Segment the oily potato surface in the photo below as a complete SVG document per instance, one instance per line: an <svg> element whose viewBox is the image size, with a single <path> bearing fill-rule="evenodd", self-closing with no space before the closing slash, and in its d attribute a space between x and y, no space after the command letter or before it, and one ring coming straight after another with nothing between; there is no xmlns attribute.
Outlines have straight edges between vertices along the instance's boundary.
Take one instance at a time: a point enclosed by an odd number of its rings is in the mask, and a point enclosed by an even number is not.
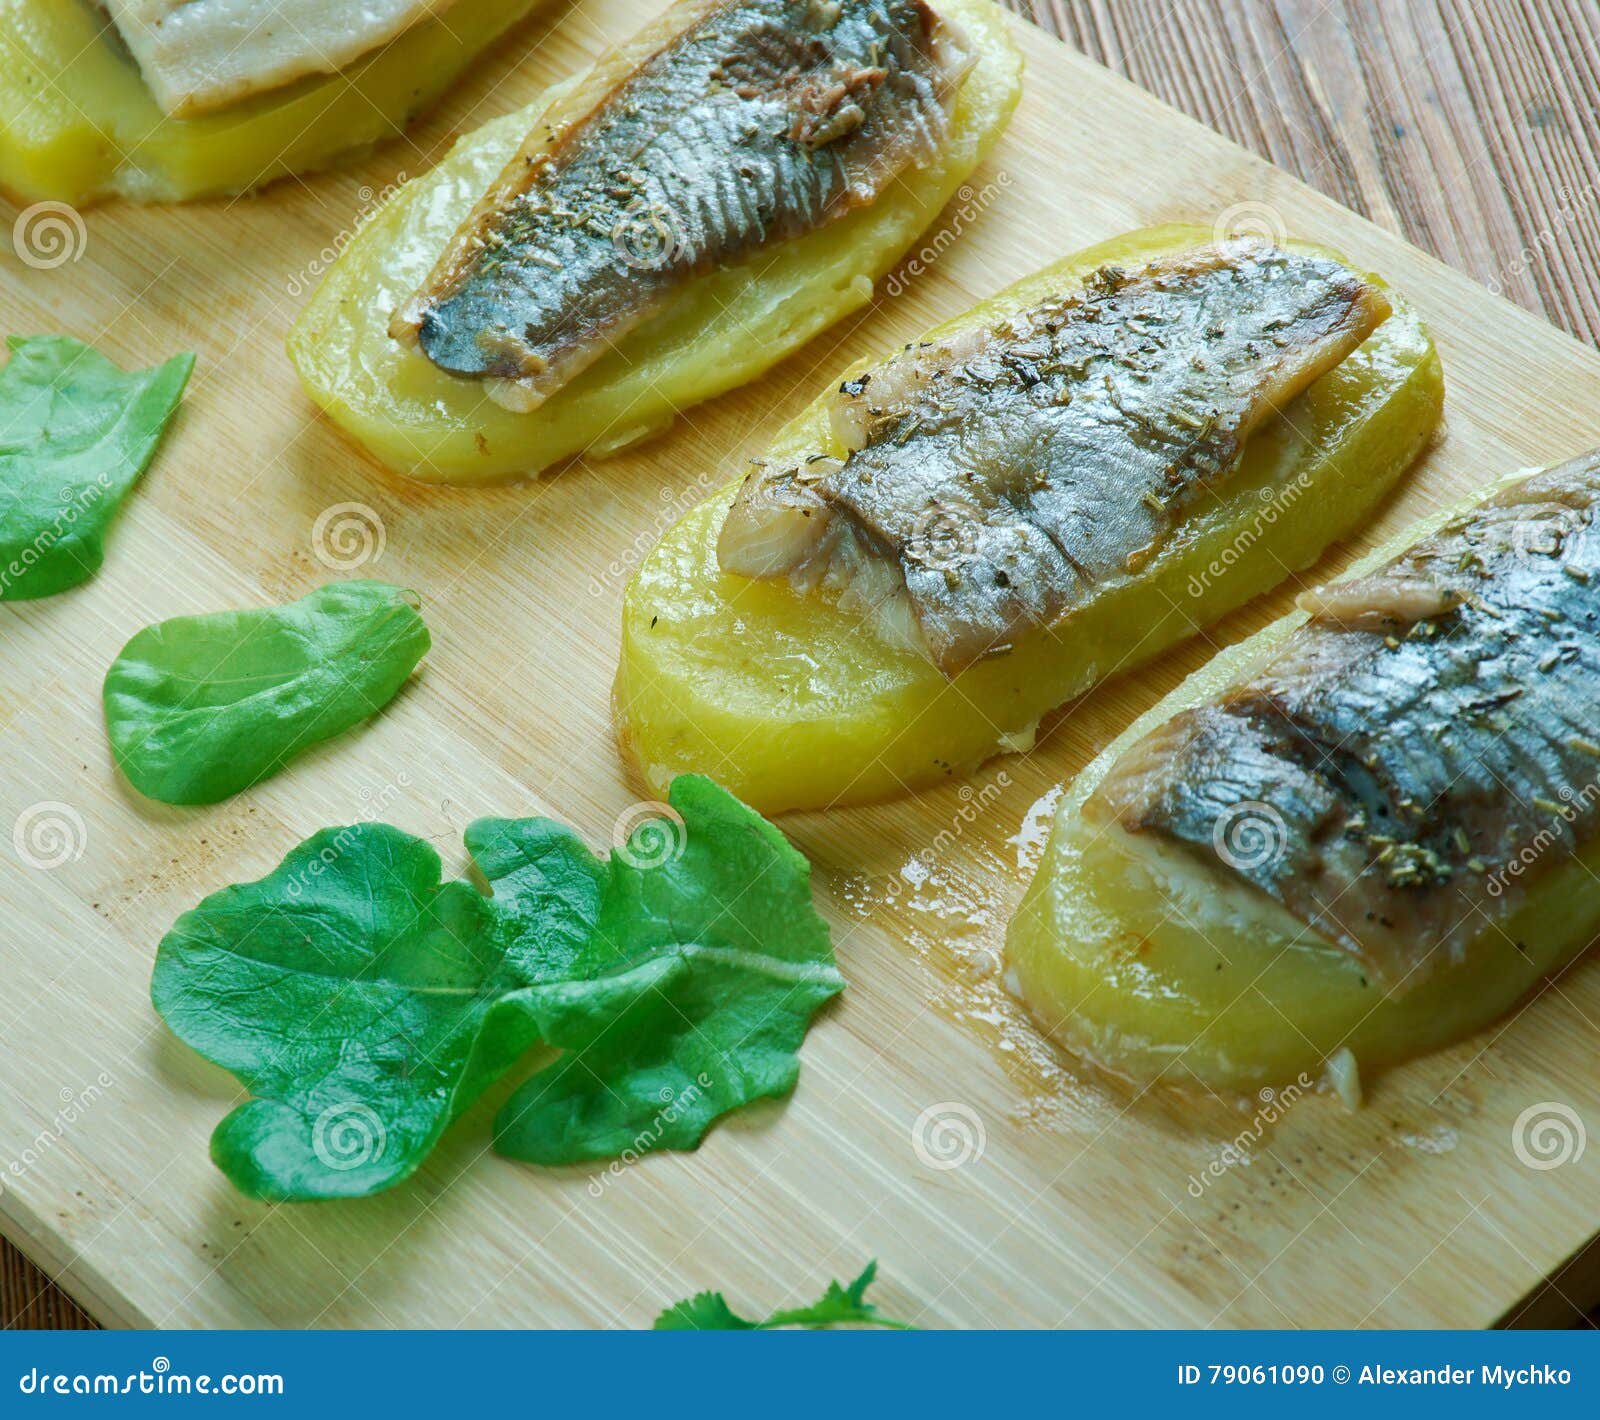
<svg viewBox="0 0 1600 1420"><path fill-rule="evenodd" d="M111 33L102 13L80 0L0 0L0 185L23 201L52 200L80 206L113 195L144 201L173 201L245 191L292 173L305 172L393 137L450 87L470 61L543 0L480 0L418 25L337 75L313 76L209 114L177 119L162 113L136 66Z"/></svg>
<svg viewBox="0 0 1600 1420"><path fill-rule="evenodd" d="M691 279L667 306L629 333L624 349L606 354L530 413L510 412L489 400L478 381L447 374L388 334L388 318L426 279L451 236L539 119L571 90L575 79L556 86L529 105L469 133L431 172L402 186L349 243L290 331L289 352L313 401L387 467L427 482L478 483L531 475L581 451L610 453L666 428L681 410L751 380L871 298L872 289L953 195L1000 135L1020 96L1021 59L1008 37L1004 14L989 0L947 0L939 9L964 30L978 56L959 93L950 134L938 157L905 173L876 201L818 229Z"/></svg>
<svg viewBox="0 0 1600 1420"><path fill-rule="evenodd" d="M750 580L720 571L715 540L738 480L689 513L651 552L627 590L615 704L620 736L655 792L681 772L709 773L763 812L876 800L965 773L1001 750L1028 746L1040 717L1116 670L1128 669L1275 585L1288 570L1309 566L1331 542L1358 528L1430 438L1442 408L1443 384L1437 355L1415 312L1391 291L1394 312L1367 341L1250 441L1239 474L1218 497L1193 512L1138 576L1103 584L1096 597L1058 627L1021 637L1012 653L979 662L949 682L919 653L891 645L824 596L798 594L783 580ZM929 340L992 321L1074 286L1105 263L1138 264L1212 239L1210 229L1168 225L1134 232L1085 250L1025 279L930 333ZM842 454L829 429L824 394L780 434L766 458L779 466L813 452ZM865 360L840 376L845 379L876 363Z"/></svg>
<svg viewBox="0 0 1600 1420"><path fill-rule="evenodd" d="M1039 868L1008 931L1009 972L1043 1029L1084 1059L1141 1083L1194 1084L1229 1093L1319 1077L1329 1056L1347 1047L1363 1075L1457 1040L1502 1015L1544 975L1561 967L1587 947L1600 920L1600 844L1549 868L1509 919L1470 944L1460 959L1399 996L1382 991L1351 954L1320 937L1262 893L1135 833L1085 821L1081 806L1127 749L1174 715L1216 695L1243 676L1307 618L1296 610L1211 660L1138 720L1082 771L1062 797ZM1346 577L1377 567L1446 520L1430 518L1362 560Z"/></svg>

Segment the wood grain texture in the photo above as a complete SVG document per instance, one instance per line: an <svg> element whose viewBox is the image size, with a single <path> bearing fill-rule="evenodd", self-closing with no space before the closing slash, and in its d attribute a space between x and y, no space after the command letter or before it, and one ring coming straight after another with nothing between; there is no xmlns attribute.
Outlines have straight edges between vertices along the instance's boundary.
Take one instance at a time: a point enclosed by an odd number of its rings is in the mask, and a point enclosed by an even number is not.
<svg viewBox="0 0 1600 1420"><path fill-rule="evenodd" d="M92 1329L95 1324L48 1276L32 1263L9 1242L0 1244L0 1321L5 1329L64 1330Z"/></svg>
<svg viewBox="0 0 1600 1420"><path fill-rule="evenodd" d="M1600 10L1588 0L1005 0L1009 5L1111 68L1361 214L1586 341L1600 336Z"/></svg>
<svg viewBox="0 0 1600 1420"><path fill-rule="evenodd" d="M1198 644L1103 698L1008 775L999 804L944 867L971 929L955 953L894 889L897 858L964 819L954 790L910 805L784 823L812 854L855 992L808 1048L802 1092L777 1120L724 1130L700 1155L655 1161L615 1186L612 1214L583 1209L584 1179L547 1179L478 1157L484 1111L476 1111L414 1189L330 1215L242 1204L207 1171L203 1138L234 1093L154 1028L143 993L154 936L205 890L266 868L297 838L404 778L395 821L445 840L472 813L548 807L597 838L631 797L606 737L603 703L618 587L590 606L570 555L539 568L529 551L561 532L612 559L660 521L695 469L747 449L833 365L959 308L1060 249L1145 221L1263 201L1406 284L1441 332L1454 400L1450 436L1377 536L1466 483L1594 440L1594 420L1540 407L1548 387L1594 408L1600 363L1492 303L1089 69L1062 64L1037 40L1028 49L1035 91L996 163L1023 178L1006 223L982 222L900 301L643 451L528 491L469 495L419 491L379 475L305 410L277 352L291 311L278 273L305 270L363 197L523 91L482 80L405 148L226 214L218 205L170 216L110 209L91 216L89 319L108 326L136 298L149 339L201 344L204 370L177 431L190 445L135 498L102 581L0 627L9 662L34 666L0 701L7 772L29 770L27 795L2 811L45 797L85 805L99 860L63 870L65 893L28 902L43 939L75 943L74 978L36 963L27 1002L50 1001L70 1027L70 1050L30 1081L48 1094L92 1077L110 1049L133 1122L94 1112L0 1205L78 1295L113 1322L641 1322L658 1303L705 1284L776 1302L879 1251L894 1304L928 1322L1483 1322L1559 1264L1558 1239L1583 1242L1573 1178L1505 1169L1503 1097L1543 1099L1540 1055L1554 1043L1593 1059L1594 973L1545 1006L1540 1028L1476 1043L1410 1071L1355 1124L1306 1105L1261 1160L1189 1209L1176 1163L1198 1167L1238 1125L1208 1117L1197 1141L1159 1113L1134 1120L1124 1167L1077 1165L1118 1111L1062 1085L1058 1063L977 1026L995 1003L968 980L1022 886L1007 839L1030 801L1206 652ZM1591 4L1208 0L1016 0L1073 44L1360 213L1587 340L1600 328L1594 124L1600 27ZM105 795L106 763L92 689L121 636L155 615L296 594L322 577L303 536L315 512L344 497L377 505L392 530L386 574L450 589L481 559L474 596L434 594L444 634L430 681L369 736L200 821ZM914 1169L905 1133L921 1109L953 1096L989 1120L988 1177ZM543 701L579 707L561 724L527 714L525 644L506 662L500 607L514 602L558 609L548 639L575 669L548 674ZM71 1325L80 1314L9 1254L0 1273L0 1317L9 1325ZM541 43L541 73L593 51L630 6L604 0ZM0 270L8 323L46 323L72 305L65 284ZM1283 1269L1324 1267L1349 1294L1326 1313L1291 1316ZM749 1217L719 1215L714 1239L660 1221L691 1205L698 1187L743 1197ZM1593 1269L1575 1269L1545 1301L1556 1325L1576 1321ZM460 1265L482 1269L476 1310L432 1271L457 1240ZM193 295L238 315L246 352L195 323ZM241 220L259 225L258 271L223 273ZM31 1139L51 1112L11 1079L0 1090ZM1084 1216L1129 1201L1145 1209L1131 1232L1096 1233ZM1112 194L1073 144L1093 141L1122 169ZM1009 1256L1054 1269L1056 1288L992 1270ZM1539 1209L1545 1228L1528 1237L1494 1187ZM1400 1218L1387 1261L1356 1233ZM878 1156L908 1164L905 1178L875 1197ZM829 1117L847 1104L865 1112L857 1133L837 1138ZM973 1256L940 1271L928 1231ZM107 347L131 363L146 343L133 329ZM150 590L138 569L172 561L170 584ZM1275 606L1232 620L1220 640L1256 626ZM436 702L452 681L472 688L454 709ZM1056 1153L1047 1169L1028 1153L1042 1136ZM1417 1181L1468 1191L1429 1201ZM1508 368L1525 381L1526 398L1504 394ZM41 670L64 634L74 651ZM1064 1198L1060 1157L1078 1168Z"/></svg>

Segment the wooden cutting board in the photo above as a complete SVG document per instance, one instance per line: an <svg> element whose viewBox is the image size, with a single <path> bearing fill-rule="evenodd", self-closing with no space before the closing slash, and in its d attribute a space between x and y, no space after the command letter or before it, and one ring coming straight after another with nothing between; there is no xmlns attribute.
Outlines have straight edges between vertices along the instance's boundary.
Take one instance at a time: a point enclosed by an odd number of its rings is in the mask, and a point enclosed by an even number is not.
<svg viewBox="0 0 1600 1420"><path fill-rule="evenodd" d="M461 493L406 484L380 471L313 413L282 353L285 330L317 273L387 184L434 161L452 134L522 102L640 22L632 0L590 0L532 27L527 55L490 64L432 122L353 169L193 208L93 210L81 259L48 271L0 261L5 330L67 330L133 366L187 347L200 355L188 401L91 584L49 601L0 607L0 830L59 826L58 867L30 868L0 831L4 980L0 993L0 1226L108 1323L252 1326L643 1325L677 1296L712 1285L751 1308L798 1299L877 1255L885 1309L927 1325L1485 1325L1512 1314L1559 1320L1600 1293L1600 1269L1578 1256L1600 1224L1600 1146L1551 1169L1527 1166L1516 1144L1554 1111L1600 1125L1600 963L1576 966L1498 1029L1376 1081L1358 1114L1316 1094L1271 1103L1136 1097L1089 1078L1040 1042L997 981L1003 930L1043 842L1042 796L1206 655L1284 609L1291 587L1139 675L1107 685L1063 715L1034 754L995 761L968 782L897 804L782 821L808 855L851 989L813 1028L795 1098L729 1120L695 1154L656 1156L612 1174L519 1167L487 1152L491 1097L465 1117L411 1185L358 1204L266 1207L239 1198L207 1161L206 1139L238 1088L169 1037L147 1003L154 946L177 914L223 883L257 877L314 829L377 815L431 839L459 870L461 829L475 815L548 813L572 822L599 848L640 794L615 753L609 709L620 600L627 571L691 499L735 470L844 360L893 345L1055 256L1135 226L1177 219L1314 236L1384 274L1418 305L1438 336L1450 387L1447 424L1435 448L1361 543L1334 550L1312 576L1332 575L1371 541L1511 468L1559 458L1600 441L1600 357L1026 26L1013 26L1029 61L1027 98L992 161L932 227L926 256L897 274L872 311L639 451L525 486ZM436 643L422 676L374 723L228 805L181 811L140 801L113 776L98 704L103 671L135 629L169 615L286 600L331 577L328 510L356 503L375 541L363 570L420 590Z"/></svg>

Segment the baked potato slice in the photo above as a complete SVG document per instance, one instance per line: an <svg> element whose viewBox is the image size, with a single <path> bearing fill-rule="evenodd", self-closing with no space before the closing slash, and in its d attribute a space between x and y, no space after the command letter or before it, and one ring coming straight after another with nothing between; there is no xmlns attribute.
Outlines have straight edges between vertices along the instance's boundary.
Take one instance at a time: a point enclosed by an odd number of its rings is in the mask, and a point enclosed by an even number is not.
<svg viewBox="0 0 1600 1420"><path fill-rule="evenodd" d="M609 454L667 428L678 411L751 380L871 298L874 282L894 265L998 139L1020 96L1021 59L1007 33L1005 15L991 0L941 0L938 10L960 28L976 58L956 97L949 134L935 158L905 172L881 198L805 235L760 248L744 259L690 278L665 306L629 333L625 350L604 355L527 414L504 409L487 398L482 382L450 375L389 334L390 315L410 300L464 220L539 120L583 80L578 76L463 138L436 169L403 185L350 242L293 325L288 351L312 400L385 466L425 482L478 483L531 475L579 452Z"/></svg>
<svg viewBox="0 0 1600 1420"><path fill-rule="evenodd" d="M1218 863L1265 871L1288 843L1339 844L1357 839L1324 811L1317 834L1306 840L1267 800L1242 802L1218 817L1211 832L1213 856L1106 816L1092 796L1115 775L1144 769L1155 731L1190 735L1196 708L1240 705L1253 676L1282 698L1306 655L1302 639L1285 661L1274 657L1314 613L1297 609L1206 664L1133 724L1078 775L1062 797L1039 868L1008 930L1008 977L1044 1029L1077 1056L1130 1080L1238 1093L1324 1075L1353 1104L1363 1076L1458 1040L1506 1013L1537 982L1584 951L1600 925L1600 842L1582 832L1594 795L1537 783L1532 791L1486 760L1483 773L1557 827L1523 835L1509 828L1453 830L1465 862L1442 868L1437 891L1453 910L1449 935L1412 927L1404 898L1422 889L1405 860L1361 843L1360 884L1330 879L1340 919L1361 936L1401 935L1406 961L1388 975L1352 943L1307 926L1306 916ZM1411 721L1418 705L1429 715L1421 678L1400 674L1409 703L1379 716L1371 733L1413 762L1428 763L1472 800L1463 720L1420 737ZM1318 751L1319 729L1301 725L1288 752L1368 795L1387 771L1349 737L1340 746L1368 770L1350 773ZM1370 555L1332 586L1304 599L1315 609L1476 505L1426 520ZM1424 644L1463 633L1430 623L1447 600L1419 607ZM1530 659L1554 672L1561 668L1524 628L1511 628ZM1411 848L1392 808L1383 808L1384 843ZM1217 787L1240 793L1231 760L1212 759ZM1573 736L1569 756L1590 770L1600 748ZM1579 829L1574 852L1544 851L1558 846L1562 818ZM1408 631L1378 625L1391 633L1379 657L1406 649ZM1499 703L1505 699L1480 675L1464 688ZM1312 877L1295 865L1287 889L1304 897ZM1373 674L1359 667L1351 678L1376 703ZM1588 571L1570 567L1575 594L1587 595ZM1544 555L1536 533L1521 540L1531 560ZM1547 634L1552 641L1574 634L1570 617ZM1570 528L1577 514L1558 504L1557 518ZM1553 715L1555 737L1570 728ZM1422 814L1418 799L1399 800Z"/></svg>
<svg viewBox="0 0 1600 1420"><path fill-rule="evenodd" d="M392 137L449 89L466 65L543 0L477 0L417 25L374 53L335 75L310 77L216 111L189 118L168 117L157 104L138 68L94 5L77 0L0 0L0 185L23 201L52 200L80 206L111 196L156 203L243 192L289 174L310 171Z"/></svg>
<svg viewBox="0 0 1600 1420"><path fill-rule="evenodd" d="M1253 436L1224 492L1188 517L1138 576L1112 584L1057 627L1019 638L1010 653L983 659L949 680L922 653L893 644L867 622L820 595L803 595L782 579L751 580L721 571L716 541L738 481L690 512L649 554L626 591L615 708L620 737L654 792L682 772L708 772L765 813L879 799L965 773L998 752L1029 747L1041 717L1112 672L1137 664L1315 561L1329 543L1357 528L1428 441L1440 414L1443 390L1438 356L1415 312L1391 292L1392 312L1366 341ZM985 325L1077 285L1106 265L1135 266L1212 240L1210 230L1176 225L1138 231L1089 248L1013 285L927 336L930 343ZM843 374L777 438L764 462L781 468L830 443L829 394L878 363L867 359Z"/></svg>

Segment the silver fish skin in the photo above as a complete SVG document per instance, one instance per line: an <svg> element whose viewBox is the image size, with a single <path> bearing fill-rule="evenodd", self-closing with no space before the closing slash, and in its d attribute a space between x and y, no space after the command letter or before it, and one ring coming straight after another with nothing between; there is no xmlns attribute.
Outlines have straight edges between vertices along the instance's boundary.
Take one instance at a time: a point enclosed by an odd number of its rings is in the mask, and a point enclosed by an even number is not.
<svg viewBox="0 0 1600 1420"><path fill-rule="evenodd" d="M509 408L531 410L619 341L689 277L771 243L814 230L877 198L899 173L934 153L947 136L954 95L971 62L961 37L922 0L684 0L636 45L640 62L600 95L591 109L547 145L539 129L454 239L429 281L390 326L397 338L414 337L427 358L448 373L485 379L490 395Z"/></svg>
<svg viewBox="0 0 1600 1420"><path fill-rule="evenodd" d="M718 540L722 568L749 576L790 576L803 591L832 588L843 605L873 616L882 630L924 650L947 677L1012 647L1019 635L1058 624L1107 580L1134 574L1173 532L1201 494L1225 486L1253 429L1352 351L1390 312L1382 292L1335 260L1246 239L1177 253L1138 269L1102 268L1073 294L1043 302L994 327L915 347L840 387L829 415L846 457L758 471L745 483Z"/></svg>
<svg viewBox="0 0 1600 1420"><path fill-rule="evenodd" d="M163 111L178 118L218 110L261 93L276 91L307 75L336 73L391 42L411 28L443 15L456 0L363 0L359 3L331 3L327 0L101 0L138 67L149 91Z"/></svg>
<svg viewBox="0 0 1600 1420"><path fill-rule="evenodd" d="M1483 936L1494 950L1515 951L1518 945L1495 931L1545 872L1600 830L1600 450L1516 484L1422 540L1380 570L1304 597L1313 619L1290 635L1266 664L1214 701L1183 712L1130 749L1085 804L1084 817L1171 842L1275 899L1318 936L1351 952L1380 987L1397 995L1414 988Z"/></svg>

